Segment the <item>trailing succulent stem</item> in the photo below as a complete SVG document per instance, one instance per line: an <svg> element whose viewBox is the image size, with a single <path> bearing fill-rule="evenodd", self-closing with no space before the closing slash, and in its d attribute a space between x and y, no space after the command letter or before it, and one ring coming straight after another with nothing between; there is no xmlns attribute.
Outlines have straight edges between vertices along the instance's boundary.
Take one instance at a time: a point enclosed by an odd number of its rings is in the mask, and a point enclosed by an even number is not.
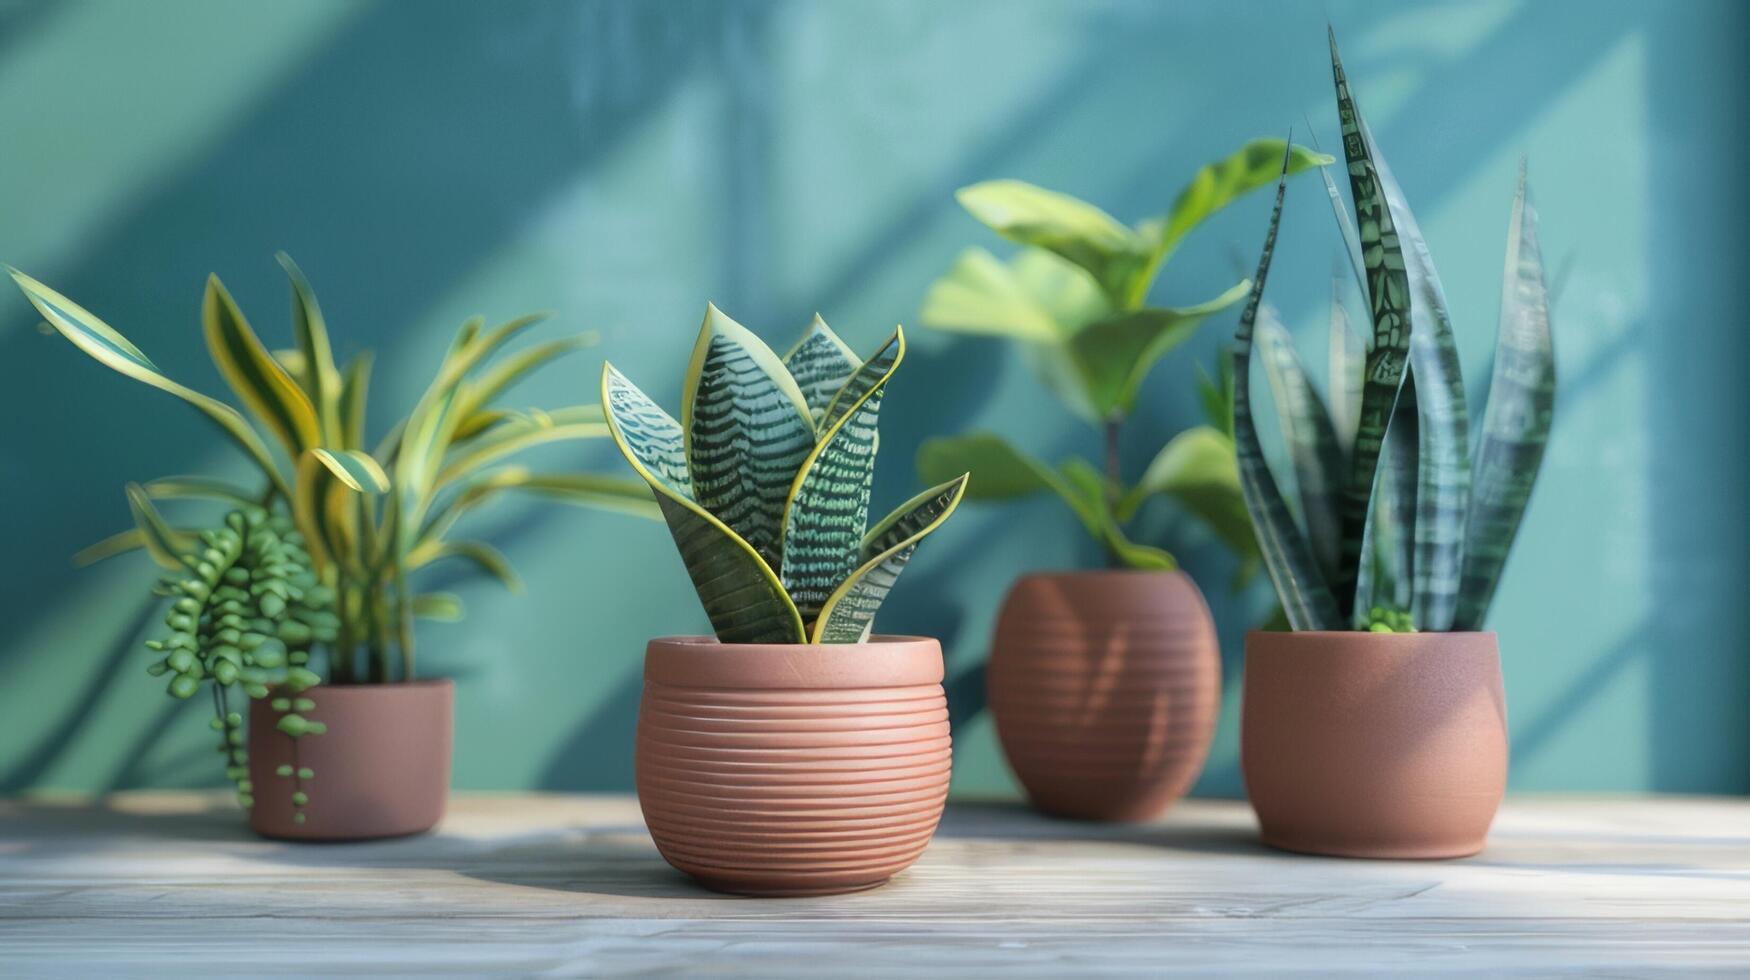
<svg viewBox="0 0 1750 980"><path fill-rule="evenodd" d="M1350 223L1334 181L1325 182L1373 324L1364 359L1356 357L1340 296L1332 300L1331 412L1307 380L1285 331L1263 317L1255 294L1237 331L1235 427L1245 501L1272 579L1294 629L1469 630L1481 628L1538 471L1553 416L1555 383L1546 286L1522 167L1511 220L1494 379L1474 460L1456 342L1443 288L1417 223L1351 94L1332 35L1332 69L1355 212ZM1245 375L1256 328L1298 478L1305 532L1297 525L1259 451ZM1268 273L1288 172L1285 165L1278 181L1278 200L1256 277L1261 294Z"/></svg>

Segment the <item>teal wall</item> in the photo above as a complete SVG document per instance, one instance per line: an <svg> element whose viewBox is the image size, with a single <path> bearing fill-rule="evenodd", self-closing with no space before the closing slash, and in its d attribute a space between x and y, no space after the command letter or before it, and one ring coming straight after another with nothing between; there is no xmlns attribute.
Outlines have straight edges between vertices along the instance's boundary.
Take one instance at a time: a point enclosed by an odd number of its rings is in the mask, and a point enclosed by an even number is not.
<svg viewBox="0 0 1750 980"><path fill-rule="evenodd" d="M952 189L982 177L1019 176L1088 197L1128 220L1160 212L1192 169L1249 138L1311 123L1336 143L1323 29L1331 18L1376 134L1417 209L1448 288L1472 385L1486 376L1516 158L1528 152L1549 261L1564 272L1555 328L1563 390L1553 446L1495 612L1506 665L1518 789L1750 791L1746 594L1746 120L1745 7L1721 2L1262 3L1042 2L514 3L166 0L41 3L0 0L0 258L55 284L119 326L175 376L219 392L196 327L202 277L219 272L264 332L287 336L276 248L295 254L319 289L341 352L379 348L379 407L408 405L461 318L556 308L562 329L598 328L606 342L522 391L529 404L590 402L602 352L669 404L707 298L780 345L817 310L861 349L913 318L926 283L967 243L998 244L952 204ZM66 556L127 523L122 483L196 470L244 471L203 422L170 400L104 372L60 341L39 336L22 298L0 295L0 530L8 553L0 602L0 789L210 785L215 782L201 708L163 698L139 645L157 621L144 558L73 571ZM531 586L520 598L459 578L469 619L424 630L424 664L460 680L456 784L465 788L625 789L643 640L706 627L662 528L632 518L513 504L481 517L476 530L510 552ZM980 665L998 598L1017 573L1097 562L1060 506L1044 500L1007 509L968 507L923 550L882 617L883 631L939 634L950 654L960 792L1012 793L981 706ZM878 504L911 491L910 457L926 434L992 427L1049 456L1094 449L1094 435L1060 413L1003 345L918 332L886 407ZM1264 593L1228 594L1231 560L1163 503L1145 515L1145 538L1176 550L1211 596L1230 661L1228 710L1201 791L1237 793L1233 684L1242 631L1268 604ZM1335 243L1320 189L1304 179L1292 189L1271 295L1314 352ZM1257 196L1200 229L1158 284L1157 301L1191 302L1221 289L1260 240L1268 202ZM1123 446L1133 472L1196 413L1191 371L1232 329L1229 315L1158 369ZM545 463L618 469L605 446L546 450Z"/></svg>

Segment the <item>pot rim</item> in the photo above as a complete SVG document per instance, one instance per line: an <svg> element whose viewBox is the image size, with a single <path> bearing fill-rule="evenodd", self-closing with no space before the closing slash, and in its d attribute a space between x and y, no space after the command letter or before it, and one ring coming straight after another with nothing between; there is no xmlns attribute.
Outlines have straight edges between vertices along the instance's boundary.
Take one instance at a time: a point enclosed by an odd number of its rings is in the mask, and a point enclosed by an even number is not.
<svg viewBox="0 0 1750 980"><path fill-rule="evenodd" d="M325 681L305 689L305 693L315 691L330 695L349 696L390 696L398 694L410 695L431 691L454 691L455 681L450 678L420 678L410 681L400 681L377 683L350 683L336 684ZM272 690L279 691L280 685L274 685ZM251 699L251 704L258 703L260 699Z"/></svg>
<svg viewBox="0 0 1750 980"><path fill-rule="evenodd" d="M647 643L643 675L646 682L673 686L755 690L879 688L940 684L945 674L939 641L932 637L878 634L858 644L723 644L713 636L679 636L654 638Z"/></svg>
<svg viewBox="0 0 1750 980"><path fill-rule="evenodd" d="M1487 638L1492 641L1498 640L1498 634L1491 630L1418 631L1406 633L1387 633L1364 630L1319 630L1291 631L1248 629L1245 635L1248 642L1258 637L1269 637L1273 643L1279 638L1299 638L1323 640L1327 642L1339 639L1350 639L1360 643L1385 644L1415 642L1428 643L1434 638L1464 638L1456 642L1467 642L1469 638Z"/></svg>

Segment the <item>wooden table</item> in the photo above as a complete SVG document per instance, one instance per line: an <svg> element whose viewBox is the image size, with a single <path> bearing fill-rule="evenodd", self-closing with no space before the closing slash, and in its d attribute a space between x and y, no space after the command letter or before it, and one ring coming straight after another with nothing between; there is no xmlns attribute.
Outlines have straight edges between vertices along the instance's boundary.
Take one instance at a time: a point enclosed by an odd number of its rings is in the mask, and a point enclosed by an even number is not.
<svg viewBox="0 0 1750 980"><path fill-rule="evenodd" d="M1156 825L1100 826L1045 820L1015 805L955 803L924 860L883 889L830 899L753 900L702 892L659 860L630 797L461 796L435 834L364 844L289 845L252 838L222 799L200 794L123 794L98 805L77 801L0 802L0 976L301 973L772 976L1061 977L1190 973L1604 973L1635 976L1680 971L1750 975L1750 800L1515 798L1500 814L1488 850L1473 859L1440 863L1346 861L1285 855L1260 848L1244 804L1190 800Z"/></svg>

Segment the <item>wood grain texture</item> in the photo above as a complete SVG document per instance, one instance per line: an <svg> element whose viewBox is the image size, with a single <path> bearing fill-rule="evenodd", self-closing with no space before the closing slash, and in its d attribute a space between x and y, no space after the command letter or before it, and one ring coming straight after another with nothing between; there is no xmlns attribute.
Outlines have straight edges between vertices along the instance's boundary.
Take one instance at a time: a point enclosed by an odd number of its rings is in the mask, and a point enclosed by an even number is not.
<svg viewBox="0 0 1750 980"><path fill-rule="evenodd" d="M612 976L1158 976L1178 969L1198 974L1480 974L1741 975L1750 970L1750 800L1509 799L1483 854L1453 863L1365 862L1291 856L1260 848L1249 811L1239 802L1184 801L1157 823L1116 827L1052 821L1010 804L954 804L921 862L880 890L827 898L767 900L721 896L696 887L657 856L631 797L462 796L433 835L360 844L291 844L255 839L217 796L155 793L120 795L98 805L74 801L0 802L0 974L15 976L386 974Z"/></svg>

